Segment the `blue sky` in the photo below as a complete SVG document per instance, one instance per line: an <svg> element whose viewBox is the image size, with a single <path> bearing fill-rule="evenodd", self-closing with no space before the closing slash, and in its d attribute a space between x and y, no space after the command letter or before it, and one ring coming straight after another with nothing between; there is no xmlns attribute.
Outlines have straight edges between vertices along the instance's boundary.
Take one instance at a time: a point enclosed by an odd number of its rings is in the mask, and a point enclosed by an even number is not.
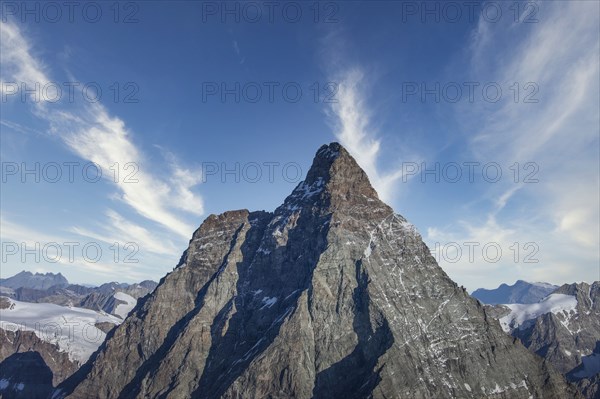
<svg viewBox="0 0 600 399"><path fill-rule="evenodd" d="M495 2L471 3L366 1L336 2L151 2L86 2L70 11L63 3L3 2L1 13L1 133L2 185L1 200L2 278L23 270L61 272L73 282L135 281L159 278L175 266L191 235L207 215L231 209L274 210L303 178L319 145L338 140L357 158L383 199L415 225L449 276L470 290L520 279L556 283L600 280L599 222L599 3L584 1Z"/></svg>

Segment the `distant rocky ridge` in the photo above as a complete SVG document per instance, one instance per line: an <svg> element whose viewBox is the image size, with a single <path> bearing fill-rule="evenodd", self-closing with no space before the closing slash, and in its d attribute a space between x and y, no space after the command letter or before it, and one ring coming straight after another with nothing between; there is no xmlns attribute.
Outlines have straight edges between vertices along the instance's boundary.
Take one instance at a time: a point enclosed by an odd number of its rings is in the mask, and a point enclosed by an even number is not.
<svg viewBox="0 0 600 399"><path fill-rule="evenodd" d="M35 399L40 398L44 399L52 392L53 388L77 370L101 344L109 331L121 322L119 318L88 309L69 307L46 303L34 303L22 302L6 297L0 296L0 398L6 399L15 398Z"/></svg>
<svg viewBox="0 0 600 399"><path fill-rule="evenodd" d="M150 281L134 284L106 283L97 288L71 284L60 274L34 274L27 272L22 272L12 277L2 280L0 287L0 399L46 399L52 392L54 387L73 374L97 347L103 342L104 338L98 339L98 334L91 331L97 329L104 336L124 319L135 305L138 299L148 294L156 287L157 283ZM65 334L68 330L80 335L57 338L53 335L55 330ZM85 308L87 312L96 311L87 314L77 313L79 308ZM19 305L32 304L25 310L20 310ZM76 324L84 329L74 330L70 329ZM118 316L111 319L106 313ZM95 317L99 322L91 322ZM53 313L54 317L49 317L49 313Z"/></svg>
<svg viewBox="0 0 600 399"><path fill-rule="evenodd" d="M53 388L77 370L81 366L76 362L70 360L68 353L60 350L57 345L42 340L32 331L7 331L0 328L0 381L5 381L4 388L0 390L0 397L6 398L11 397L28 399L37 398L46 398L51 393ZM21 385L23 389L18 389Z"/></svg>
<svg viewBox="0 0 600 399"><path fill-rule="evenodd" d="M489 290L487 289L476 289L471 295L479 300L483 303L492 305L499 304L511 304L516 303L523 304L536 303L557 289L558 286L546 283L531 283L521 280L519 280L511 286L502 283L498 288Z"/></svg>
<svg viewBox="0 0 600 399"><path fill-rule="evenodd" d="M158 286L156 282L148 280L132 284L113 282L107 283L97 287L91 287L69 283L67 279L59 273L34 274L24 271L12 277L0 280L0 294L23 302L50 303L67 306L81 307L104 312L121 317L124 315L115 313L119 305L126 305L130 311L133 306L129 306L129 302L115 298L115 293L123 293L136 300L152 292Z"/></svg>
<svg viewBox="0 0 600 399"><path fill-rule="evenodd" d="M102 311L124 318L133 307L130 301L135 301L143 297L153 291L158 284L155 282L147 280L140 283L130 284L112 282L104 284L93 289L92 291L79 301L78 306L90 309ZM120 305L126 306L128 310L125 314L116 311ZM129 298L125 297L120 299L118 293L126 294Z"/></svg>
<svg viewBox="0 0 600 399"><path fill-rule="evenodd" d="M55 397L84 398L96 397L109 398L412 398L577 398L581 395L549 364L503 332L498 322L488 316L483 306L449 278L438 265L414 227L380 200L365 174L342 146L334 143L320 148L306 177L275 212L232 211L208 217L192 237L179 265L163 279L153 293L143 298L120 326L112 330L102 346L79 371L60 385Z"/></svg>
<svg viewBox="0 0 600 399"><path fill-rule="evenodd" d="M592 284L582 283L566 284L558 288L545 298L535 304L515 304L488 306L488 313L499 320L505 330L521 340L526 347L549 361L572 382L576 383L586 398L600 398L600 281Z"/></svg>
<svg viewBox="0 0 600 399"><path fill-rule="evenodd" d="M27 271L23 271L13 276L0 280L0 286L6 287L11 289L24 288L39 290L46 290L52 287L63 287L69 285L68 280L60 273L57 274L49 273L44 274L40 273L32 273Z"/></svg>

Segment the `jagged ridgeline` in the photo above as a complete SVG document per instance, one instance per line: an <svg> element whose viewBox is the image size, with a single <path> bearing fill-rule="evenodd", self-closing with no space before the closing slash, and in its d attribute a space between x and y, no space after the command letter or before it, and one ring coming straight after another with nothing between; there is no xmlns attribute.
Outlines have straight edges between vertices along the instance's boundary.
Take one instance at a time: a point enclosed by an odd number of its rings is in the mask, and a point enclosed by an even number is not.
<svg viewBox="0 0 600 399"><path fill-rule="evenodd" d="M501 330L499 323L486 315L482 306L457 285L439 267L414 227L380 200L363 170L341 145L334 143L319 148L306 178L274 213L240 210L209 216L194 234L176 270L164 277L154 292L142 300L77 374L61 385L56 397L82 398L452 398L572 398L580 395L548 364Z"/></svg>

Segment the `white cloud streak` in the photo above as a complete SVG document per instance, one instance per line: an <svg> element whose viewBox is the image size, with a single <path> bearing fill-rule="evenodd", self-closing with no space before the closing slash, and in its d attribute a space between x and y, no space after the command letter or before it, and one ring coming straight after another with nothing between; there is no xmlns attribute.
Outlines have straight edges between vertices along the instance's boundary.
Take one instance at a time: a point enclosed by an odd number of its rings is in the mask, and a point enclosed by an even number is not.
<svg viewBox="0 0 600 399"><path fill-rule="evenodd" d="M190 170L179 168L165 180L148 170L143 154L133 143L130 133L121 119L110 116L101 105L93 104L77 115L66 113L47 115L54 133L61 138L74 153L99 165L104 172L110 171L114 164L118 162L119 176L115 184L121 192L120 199L137 211L140 215L161 225L184 238L188 238L195 227L185 222L171 210L182 209L195 215L200 215L204 212L201 198L192 192L191 188L200 182L201 176L192 176ZM114 175L106 173L107 178L114 179Z"/></svg>
<svg viewBox="0 0 600 399"><path fill-rule="evenodd" d="M395 191L395 185L403 175L403 168L382 172L378 167L378 162L380 155L381 140L377 138L377 135L370 123L371 113L366 104L364 73L357 67L344 72L334 81L338 82L338 90L335 97L336 101L331 103L331 113L335 119L335 136L340 142L354 157L358 163L365 171L383 201L390 201Z"/></svg>
<svg viewBox="0 0 600 399"><path fill-rule="evenodd" d="M535 82L539 88L538 103L523 103L525 91L521 91L518 102L513 101L513 93L505 93L501 102L495 107L475 105L458 116L474 133L468 140L470 150L482 162L493 160L505 165L531 161L539 165L539 183L526 185L503 181L491 188L490 193L496 197L486 222L477 228L472 221L466 228L432 229L429 239L442 236L449 241L492 238L489 231L510 231L506 245L513 241L523 242L534 241L540 244L540 257L544 259L543 264L522 269L522 265L505 263L503 272L489 277L489 281L502 282L510 275L528 279L551 279L555 282L594 280L600 278L598 243L600 239L599 186L599 140L600 122L598 112L600 105L598 89L600 83L598 2L556 2L538 2L541 21L526 28L514 24L489 28L483 20L475 30L470 49L471 73L498 82L506 87L517 81L522 87L528 82ZM521 214L499 213L523 198L527 199L526 221ZM448 265L449 273L476 274L482 265ZM498 65L485 60L499 60ZM485 265L491 271L495 268L491 265Z"/></svg>
<svg viewBox="0 0 600 399"><path fill-rule="evenodd" d="M83 159L96 163L101 168L103 176L118 190L110 198L116 198L143 217L141 224L135 223L110 208L105 212L106 218L99 220L95 227L72 226L66 235L54 230L51 234L36 230L2 218L2 240L13 240L26 243L27 247L53 242L101 242L108 257L98 262L89 262L79 257L73 262L62 256L57 264L68 269L61 270L77 280L102 282L107 278L134 281L150 278L157 278L164 274L164 267L172 265L181 252L173 241L183 244L188 240L196 225L187 223L184 215L200 216L204 212L202 198L192 190L201 180L201 173L182 166L171 154L165 169L152 168L143 152L135 143L134 135L120 118L110 115L107 109L98 103L72 104L50 103L42 99L31 108L33 115L48 123L50 133L75 154ZM42 62L33 55L33 46L17 25L0 21L2 31L1 82L24 82L29 88L38 84L42 86L51 80ZM126 256L125 243L130 242L139 245L139 253L134 256L138 263L111 262L109 245L118 242L122 250L121 256ZM37 270L56 271L56 263L32 263L29 258L25 263L12 261L3 265L3 269L17 271L24 267L29 267ZM2 126L27 134L32 133L30 129L3 119ZM119 176L114 178L114 164L118 164Z"/></svg>
<svg viewBox="0 0 600 399"><path fill-rule="evenodd" d="M193 192L192 188L200 182L201 176L195 175L188 169L177 166L170 176L162 177L151 171L142 152L135 144L131 133L127 128L123 120L109 114L105 107L98 103L91 103L80 106L74 105L70 109L59 108L60 104L36 103L35 114L50 123L50 130L67 145L69 149L82 158L97 163L107 178L114 178L108 171L117 162L121 171L115 184L120 193L119 198L146 219L158 223L182 238L189 238L194 229L194 225L187 224L174 210L184 211L198 216L204 213L202 198ZM32 46L16 25L2 21L2 59L3 81L26 82L29 86L36 83L45 84L50 80L42 68L42 63L32 55ZM137 182L127 182L124 177L129 172L133 172L137 167L137 173L133 177ZM126 164L132 165L129 169L123 170ZM53 105L51 109L46 105Z"/></svg>
<svg viewBox="0 0 600 399"><path fill-rule="evenodd" d="M9 83L26 83L28 87L32 87L38 84L42 86L46 85L50 80L45 73L43 64L31 54L32 49L29 43L16 25L4 22L0 22L0 36L3 38L0 42L0 60L5 77L0 77L0 94L4 94ZM6 76L10 76L10 80L5 80Z"/></svg>
<svg viewBox="0 0 600 399"><path fill-rule="evenodd" d="M172 241L162 238L157 238L146 229L136 224L129 221L113 210L108 210L106 213L108 225L102 229L107 233L102 234L80 227L73 227L72 231L77 234L83 236L102 241L109 244L117 242L121 244L132 243L137 244L142 250L161 255L177 256L182 251L174 245Z"/></svg>

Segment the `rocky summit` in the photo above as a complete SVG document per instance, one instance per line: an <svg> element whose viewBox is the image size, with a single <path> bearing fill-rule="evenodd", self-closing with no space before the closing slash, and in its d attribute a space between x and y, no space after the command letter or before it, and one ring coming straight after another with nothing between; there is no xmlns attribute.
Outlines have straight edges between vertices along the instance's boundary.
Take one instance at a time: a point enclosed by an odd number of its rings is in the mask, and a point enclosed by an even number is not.
<svg viewBox="0 0 600 399"><path fill-rule="evenodd" d="M438 265L415 228L378 198L365 173L343 147L334 142L319 149L306 178L274 213L240 210L209 216L194 234L177 267L163 279L153 293L142 299L121 325L111 331L103 345L77 373L60 385L54 397L87 398L517 398L573 398L579 395L549 363L525 348L519 341L504 333L497 321L487 315L482 305L454 283Z"/></svg>

